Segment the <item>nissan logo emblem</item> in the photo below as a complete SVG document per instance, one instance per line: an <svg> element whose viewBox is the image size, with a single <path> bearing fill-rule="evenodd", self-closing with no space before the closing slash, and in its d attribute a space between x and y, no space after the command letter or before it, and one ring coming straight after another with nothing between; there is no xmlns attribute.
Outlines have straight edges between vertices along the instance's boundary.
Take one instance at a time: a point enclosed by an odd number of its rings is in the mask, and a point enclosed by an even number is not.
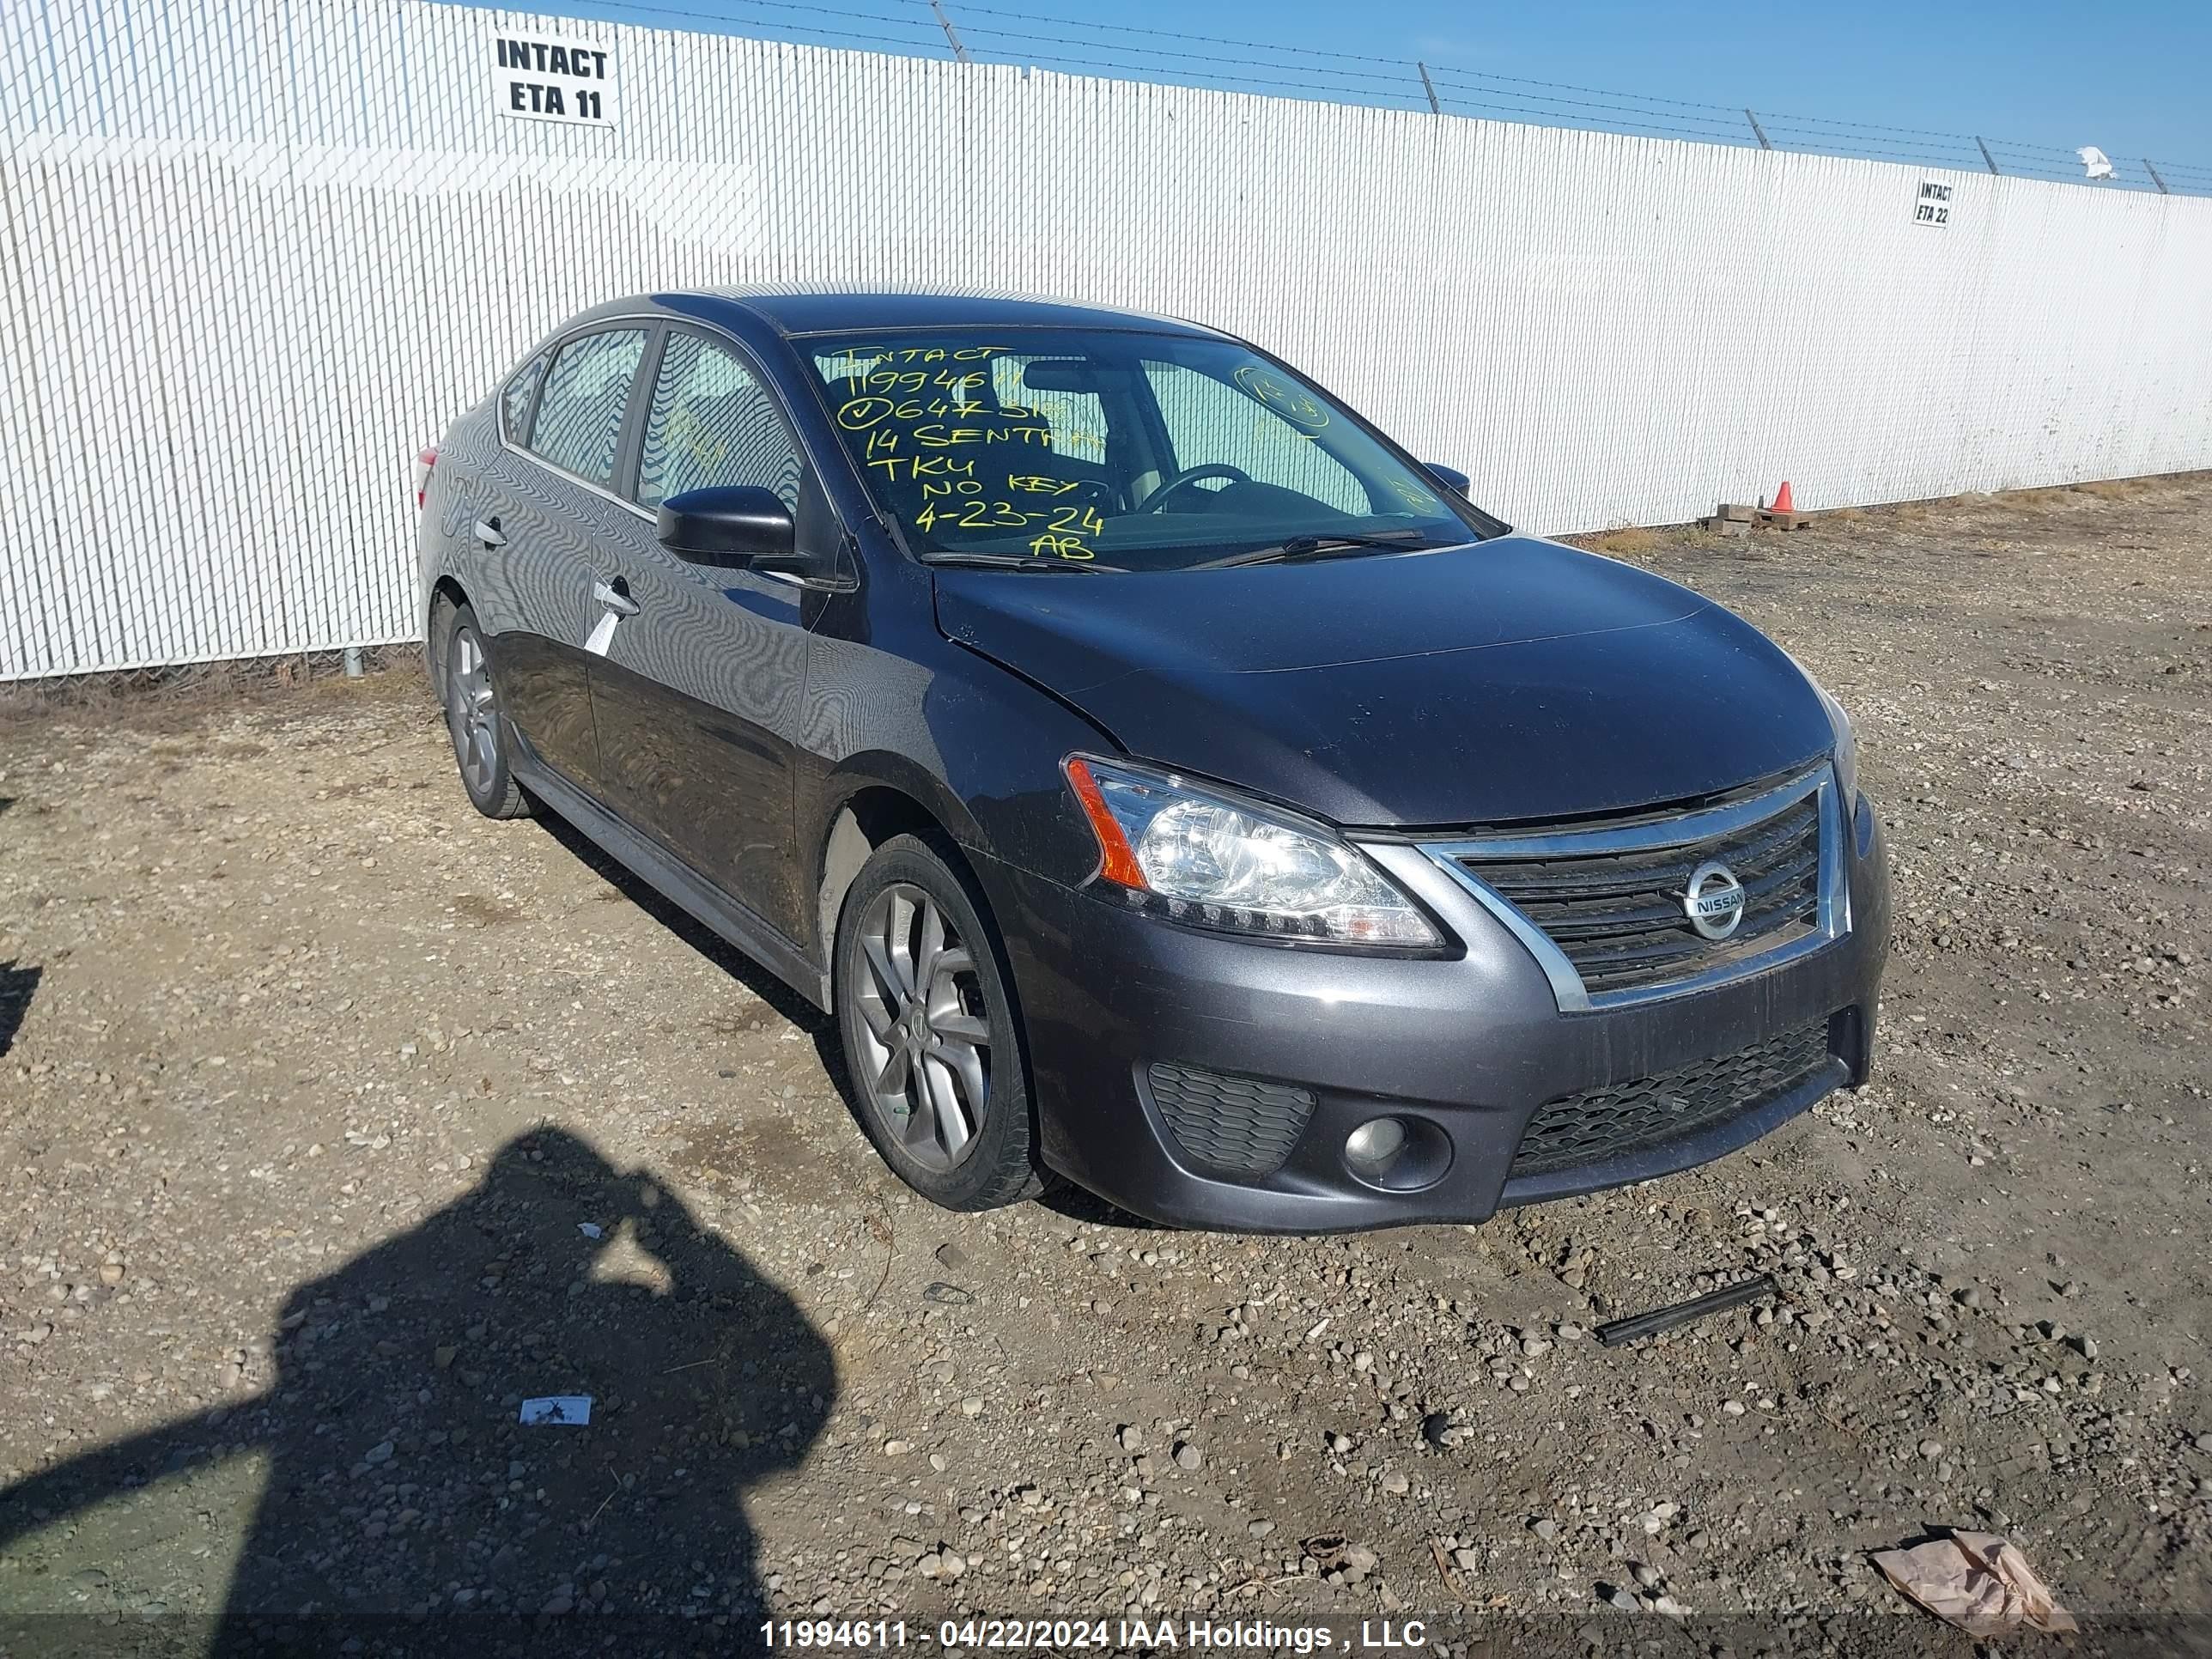
<svg viewBox="0 0 2212 1659"><path fill-rule="evenodd" d="M1705 939L1718 941L1734 933L1741 919L1746 900L1743 887L1729 870L1718 861L1708 861L1695 868L1682 896L1684 912L1697 932Z"/></svg>

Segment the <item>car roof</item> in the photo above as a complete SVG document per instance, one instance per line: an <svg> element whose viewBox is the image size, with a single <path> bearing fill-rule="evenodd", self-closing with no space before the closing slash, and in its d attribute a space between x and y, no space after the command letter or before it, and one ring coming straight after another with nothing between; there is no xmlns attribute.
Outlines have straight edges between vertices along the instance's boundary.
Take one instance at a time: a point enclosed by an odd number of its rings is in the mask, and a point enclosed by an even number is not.
<svg viewBox="0 0 2212 1659"><path fill-rule="evenodd" d="M647 304L698 316L720 306L746 313L785 337L842 331L963 326L1002 327L1077 327L1220 337L1218 331L1179 319L1055 299L945 289L859 289L837 287L750 285L661 290L594 308L611 313Z"/></svg>

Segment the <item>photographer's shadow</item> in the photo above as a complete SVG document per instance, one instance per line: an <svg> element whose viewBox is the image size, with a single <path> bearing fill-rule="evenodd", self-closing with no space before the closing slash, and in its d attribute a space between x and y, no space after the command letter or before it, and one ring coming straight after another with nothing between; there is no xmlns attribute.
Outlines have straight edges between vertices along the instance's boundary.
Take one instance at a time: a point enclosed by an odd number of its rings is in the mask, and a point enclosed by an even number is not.
<svg viewBox="0 0 2212 1659"><path fill-rule="evenodd" d="M403 1651L411 1654L598 1651L754 1650L763 1610L744 1498L749 1488L799 1463L824 1422L836 1389L831 1350L787 1295L763 1279L650 1176L619 1172L574 1136L541 1129L501 1148L475 1188L416 1226L289 1297L266 1393L106 1448L0 1492L0 1553L21 1536L121 1493L246 1454L265 1459L269 1475L207 1651L218 1655ZM525 1397L590 1395L588 1425L520 1424ZM79 1645L53 1627L52 1649Z"/></svg>

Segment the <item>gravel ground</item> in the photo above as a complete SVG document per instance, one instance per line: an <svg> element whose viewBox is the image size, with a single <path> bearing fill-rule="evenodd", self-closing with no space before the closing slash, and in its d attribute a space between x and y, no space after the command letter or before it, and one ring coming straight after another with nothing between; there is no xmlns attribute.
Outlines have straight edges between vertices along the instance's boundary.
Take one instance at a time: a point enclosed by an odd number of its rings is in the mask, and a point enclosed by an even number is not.
<svg viewBox="0 0 2212 1659"><path fill-rule="evenodd" d="M1948 1524L2008 1533L2092 1633L2114 1648L2203 1641L2212 1607L2205 1000L2212 937L2212 477L1838 514L1792 537L1620 532L1610 549L1737 606L1805 659L1853 714L1894 859L1899 912L1875 1081L1713 1167L1469 1227L1291 1242L1155 1231L1074 1194L981 1218L933 1211L881 1169L841 1103L825 1024L554 825L486 823L468 810L420 678L399 672L202 706L17 712L0 741L0 1621L13 1651L189 1651L260 1635L302 1650L733 1651L756 1644L760 1618L905 1619L911 1645L964 1615L1103 1619L1105 1646L1141 1645L1123 1619L1328 1624L1334 1646L1420 1618L1430 1644L1970 1653L1882 1583L1868 1553ZM1609 1351L1590 1328L1759 1269L1779 1278L1780 1302ZM518 1425L525 1396L592 1395L589 1425Z"/></svg>

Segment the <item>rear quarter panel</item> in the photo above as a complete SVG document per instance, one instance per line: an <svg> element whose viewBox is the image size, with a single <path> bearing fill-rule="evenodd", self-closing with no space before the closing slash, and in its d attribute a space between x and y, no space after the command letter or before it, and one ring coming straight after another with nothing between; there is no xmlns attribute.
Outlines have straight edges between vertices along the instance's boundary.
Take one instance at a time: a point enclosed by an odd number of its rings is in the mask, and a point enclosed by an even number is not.
<svg viewBox="0 0 2212 1659"><path fill-rule="evenodd" d="M497 585L478 568L477 545L469 533L482 501L483 467L499 446L489 399L456 418L442 437L417 527L418 621L433 651L436 644L428 638L431 599L441 580L451 579L462 588L480 616L492 622L486 607L498 607Z"/></svg>

